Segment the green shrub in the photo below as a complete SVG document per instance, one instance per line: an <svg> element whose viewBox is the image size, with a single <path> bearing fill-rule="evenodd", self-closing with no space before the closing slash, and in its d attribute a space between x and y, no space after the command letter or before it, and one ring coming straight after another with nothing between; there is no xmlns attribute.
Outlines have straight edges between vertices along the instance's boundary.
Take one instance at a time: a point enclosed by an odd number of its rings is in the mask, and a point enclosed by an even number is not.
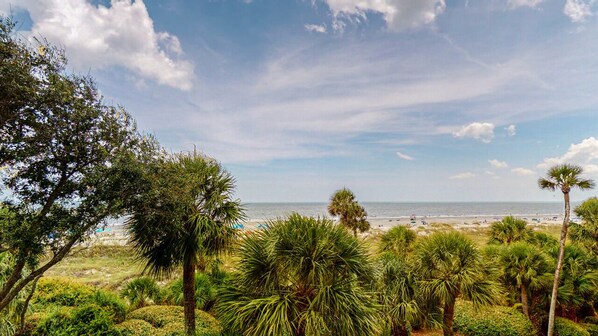
<svg viewBox="0 0 598 336"><path fill-rule="evenodd" d="M522 313L511 307L497 306L493 306L481 308L474 308L472 302L457 302L454 321L454 329L463 335L468 336L527 336L535 333L531 322Z"/></svg>
<svg viewBox="0 0 598 336"><path fill-rule="evenodd" d="M598 325L594 324L585 323L580 325L588 332L590 336L598 336Z"/></svg>
<svg viewBox="0 0 598 336"><path fill-rule="evenodd" d="M146 321L154 327L158 329L157 335L167 331L170 333L174 333L178 332L178 325L182 326L184 332L184 311L183 307L177 306L148 306L135 310L129 314L129 319L136 319ZM196 310L196 330L199 335L205 335L219 333L221 329L219 322L211 315L201 310Z"/></svg>
<svg viewBox="0 0 598 336"><path fill-rule="evenodd" d="M196 273L195 278L195 299L197 308L203 310L210 310L213 306L217 298L217 288L210 276L204 273ZM167 300L173 304L178 305L183 305L183 283L182 279L177 279L168 286L167 293Z"/></svg>
<svg viewBox="0 0 598 336"><path fill-rule="evenodd" d="M45 318L35 330L33 334L36 335L61 336L80 335L117 336L122 334L114 327L113 322L105 311L95 305L87 305L78 309L69 311L62 309L56 311Z"/></svg>
<svg viewBox="0 0 598 336"><path fill-rule="evenodd" d="M590 333L584 329L581 325L578 324L573 321L564 318L558 317L555 320L555 336L590 336Z"/></svg>
<svg viewBox="0 0 598 336"><path fill-rule="evenodd" d="M598 325L598 317L594 316L588 316L584 318L583 322L589 324L594 324Z"/></svg>
<svg viewBox="0 0 598 336"><path fill-rule="evenodd" d="M42 278L38 282L33 301L34 302L43 306L51 305L70 306L78 306L90 302L95 290L91 287L86 285L59 278Z"/></svg>
<svg viewBox="0 0 598 336"><path fill-rule="evenodd" d="M124 321L126 314L127 308L125 303L115 294L107 291L101 290L97 290L94 294L92 300L95 304L101 307L107 312L114 322L118 323Z"/></svg>
<svg viewBox="0 0 598 336"><path fill-rule="evenodd" d="M118 330L120 330L123 336L153 336L159 333L158 332L157 329L152 326L149 322L143 320L135 319L130 319L116 326Z"/></svg>

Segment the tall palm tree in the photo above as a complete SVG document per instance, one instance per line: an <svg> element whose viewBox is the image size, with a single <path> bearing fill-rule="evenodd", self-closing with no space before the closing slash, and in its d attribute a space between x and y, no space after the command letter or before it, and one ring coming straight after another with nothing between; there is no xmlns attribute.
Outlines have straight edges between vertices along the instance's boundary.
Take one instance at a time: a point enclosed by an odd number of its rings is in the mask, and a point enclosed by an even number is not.
<svg viewBox="0 0 598 336"><path fill-rule="evenodd" d="M230 327L232 332L253 336L280 335L294 336L313 335L372 335L378 332L378 320L374 297L368 290L373 281L374 268L364 245L340 226L327 219L315 219L293 214L287 218L271 222L266 229L244 239L239 250L240 260L231 284L220 293L218 308L219 315L225 325Z"/></svg>
<svg viewBox="0 0 598 336"><path fill-rule="evenodd" d="M344 226L353 231L355 237L357 235L357 231L363 232L369 230L370 224L367 220L367 213L364 207L358 203L353 192L346 188L344 188L337 191L332 195L328 208L329 214L333 216L339 216L340 223Z"/></svg>
<svg viewBox="0 0 598 336"><path fill-rule="evenodd" d="M472 300L475 306L494 303L497 299L499 292L497 283L491 280L485 270L481 255L472 241L460 233L454 232L445 233L438 232L422 240L415 248L414 254L417 272L421 277L420 286L423 294L433 300L437 301L443 308L443 336L454 336L453 324L456 299L461 298Z"/></svg>
<svg viewBox="0 0 598 336"><path fill-rule="evenodd" d="M535 246L525 242L516 242L502 250L499 256L499 262L506 282L512 284L519 289L520 293L523 313L529 318L530 314L529 293L530 289L538 288L543 285L550 265L546 255L539 249Z"/></svg>
<svg viewBox="0 0 598 336"><path fill-rule="evenodd" d="M582 190L590 189L594 187L594 181L580 177L584 170L580 167L575 165L565 164L552 166L548 171L546 177L538 180L539 188L553 191L560 189L564 196L565 210L564 218L561 231L559 253L556 266L553 286L551 294L548 329L547 336L553 336L554 330L554 323L557 299L557 295L563 262L567 233L570 217L570 192L572 188L578 188Z"/></svg>
<svg viewBox="0 0 598 336"><path fill-rule="evenodd" d="M510 244L510 243L527 239L531 234L531 230L527 226L527 222L524 220L516 218L512 216L506 216L500 221L495 222L491 224L490 229L490 243Z"/></svg>
<svg viewBox="0 0 598 336"><path fill-rule="evenodd" d="M169 156L150 167L146 173L147 186L139 196L139 201L135 202L127 224L133 247L146 262L146 271L157 276L168 274L182 265L183 271L185 326L187 336L195 334L195 273L197 268L204 268L206 260L219 255L231 247L237 233L231 226L244 218L243 209L239 200L233 198L234 186L234 178L214 160L194 153L190 155L181 155Z"/></svg>

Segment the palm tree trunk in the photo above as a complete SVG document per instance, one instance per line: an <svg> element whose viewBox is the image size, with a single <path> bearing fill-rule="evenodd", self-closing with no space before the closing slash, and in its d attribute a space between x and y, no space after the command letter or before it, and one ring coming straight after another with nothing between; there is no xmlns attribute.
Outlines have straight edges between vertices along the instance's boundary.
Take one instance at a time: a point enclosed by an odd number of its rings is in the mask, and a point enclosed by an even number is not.
<svg viewBox="0 0 598 336"><path fill-rule="evenodd" d="M570 201L568 192L564 192L565 210L565 215L561 231L559 253L554 279L553 287L551 297L549 315L549 320L548 327L547 336L553 336L556 307L557 296L560 279L560 275L563 265L565 245L569 221L570 211Z"/></svg>
<svg viewBox="0 0 598 336"><path fill-rule="evenodd" d="M453 299L452 302L449 302L445 303L444 307L443 318L443 335L446 336L454 336L453 326L455 303Z"/></svg>
<svg viewBox="0 0 598 336"><path fill-rule="evenodd" d="M527 289L525 284L522 284L521 287L521 297L522 309L525 316L529 319L530 317L529 309L529 305Z"/></svg>
<svg viewBox="0 0 598 336"><path fill-rule="evenodd" d="M183 267L183 284L184 306L185 326L186 336L195 336L195 268L196 266L191 262L185 261Z"/></svg>

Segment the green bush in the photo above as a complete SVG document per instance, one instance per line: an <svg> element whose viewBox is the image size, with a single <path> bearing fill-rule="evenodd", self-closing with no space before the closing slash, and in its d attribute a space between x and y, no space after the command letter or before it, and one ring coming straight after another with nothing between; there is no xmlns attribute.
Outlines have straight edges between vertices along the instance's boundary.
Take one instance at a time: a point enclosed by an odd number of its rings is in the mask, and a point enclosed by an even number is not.
<svg viewBox="0 0 598 336"><path fill-rule="evenodd" d="M494 306L474 309L472 302L457 302L454 321L454 329L463 335L468 336L527 336L535 333L532 323L521 313L512 307Z"/></svg>
<svg viewBox="0 0 598 336"><path fill-rule="evenodd" d="M573 321L564 318L558 317L555 320L555 336L590 336L590 333L584 329L581 325L578 324Z"/></svg>
<svg viewBox="0 0 598 336"><path fill-rule="evenodd" d="M118 336L122 334L115 327L107 312L95 305L87 305L73 311L61 309L47 316L38 326L33 333L35 335L62 336L79 335Z"/></svg>
<svg viewBox="0 0 598 336"><path fill-rule="evenodd" d="M41 278L38 282L33 301L34 302L43 306L53 305L66 306L78 306L90 302L95 290L89 286L67 280L56 278Z"/></svg>
<svg viewBox="0 0 598 336"><path fill-rule="evenodd" d="M125 321L117 326L117 329L120 330L123 336L153 336L159 333L158 332L157 329L152 326L149 322L143 320L135 319L131 319L126 321Z"/></svg>
<svg viewBox="0 0 598 336"><path fill-rule="evenodd" d="M203 310L210 310L215 304L217 297L217 287L213 282L212 278L208 274L202 273L196 273L195 278L195 299L197 308ZM178 305L183 305L183 283L182 279L177 279L170 284L167 289L167 300L173 304Z"/></svg>
<svg viewBox="0 0 598 336"><path fill-rule="evenodd" d="M598 325L595 324L585 323L580 325L588 332L590 336L598 336Z"/></svg>
<svg viewBox="0 0 598 336"><path fill-rule="evenodd" d="M178 332L184 332L184 311L183 307L177 306L148 306L135 310L128 315L130 319L142 320L147 322L153 327L158 329L156 335L177 335ZM211 315L201 310L196 310L196 330L199 335L208 335L220 333L221 329L219 322ZM141 334L132 334L136 336Z"/></svg>
<svg viewBox="0 0 598 336"><path fill-rule="evenodd" d="M92 302L101 307L107 312L114 322L118 323L125 320L127 308L126 305L116 294L109 292L101 290L97 290L93 295Z"/></svg>
<svg viewBox="0 0 598 336"><path fill-rule="evenodd" d="M589 324L594 324L598 325L598 317L594 316L588 316L584 318L583 322Z"/></svg>

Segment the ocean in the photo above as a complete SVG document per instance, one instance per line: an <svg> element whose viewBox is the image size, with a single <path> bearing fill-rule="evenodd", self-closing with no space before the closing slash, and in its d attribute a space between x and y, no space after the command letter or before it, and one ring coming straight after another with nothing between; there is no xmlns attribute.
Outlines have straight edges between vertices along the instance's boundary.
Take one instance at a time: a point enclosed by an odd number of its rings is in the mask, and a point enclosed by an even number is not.
<svg viewBox="0 0 598 336"><path fill-rule="evenodd" d="M564 210L563 202L464 202L436 203L432 202L402 203L363 202L362 204L365 208L370 218L388 219L401 218L408 218L412 215L434 217L460 217L491 216L500 217L509 215L518 216L539 216L544 217L562 215ZM327 203L245 203L247 218L252 221L284 217L294 212L307 216L320 217L330 217L327 213ZM578 203L572 202L572 210Z"/></svg>

